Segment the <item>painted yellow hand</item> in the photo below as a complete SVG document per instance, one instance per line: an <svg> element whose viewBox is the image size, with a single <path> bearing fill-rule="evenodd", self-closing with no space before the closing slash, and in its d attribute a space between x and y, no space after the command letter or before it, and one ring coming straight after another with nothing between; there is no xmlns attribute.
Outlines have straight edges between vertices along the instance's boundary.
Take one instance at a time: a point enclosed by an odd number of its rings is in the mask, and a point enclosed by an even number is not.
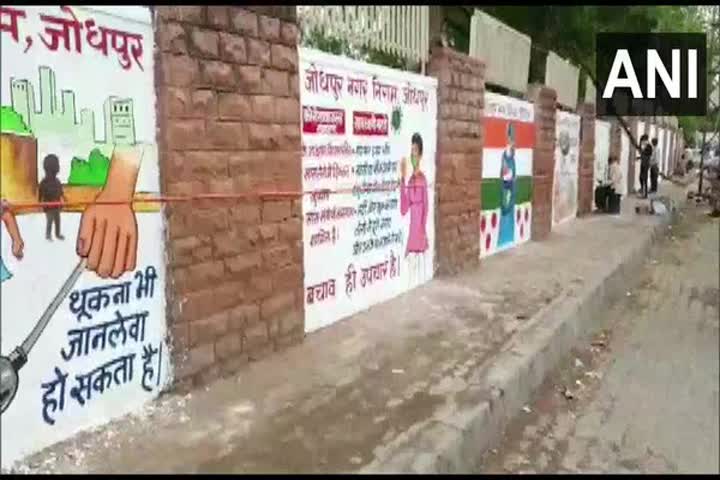
<svg viewBox="0 0 720 480"><path fill-rule="evenodd" d="M89 270L94 271L102 278L117 278L126 272L133 271L136 267L138 231L135 213L130 204L112 205L99 205L95 204L87 208L82 215L77 242L77 251L78 255L87 259L87 266ZM102 193L97 197L97 201L112 200Z"/></svg>

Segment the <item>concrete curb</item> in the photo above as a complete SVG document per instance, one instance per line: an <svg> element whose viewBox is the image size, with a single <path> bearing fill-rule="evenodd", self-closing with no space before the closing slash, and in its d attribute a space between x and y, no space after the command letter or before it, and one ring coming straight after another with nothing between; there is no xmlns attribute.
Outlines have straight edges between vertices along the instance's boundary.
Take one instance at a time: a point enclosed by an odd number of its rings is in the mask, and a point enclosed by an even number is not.
<svg viewBox="0 0 720 480"><path fill-rule="evenodd" d="M596 319L596 312L624 295L638 283L638 274L652 247L679 217L677 210L673 210L646 234L641 236L619 259L609 264L606 273L572 297L561 296L530 319L526 329L518 333L502 352L480 368L471 385L478 395L472 407L437 415L412 432L404 432L402 441L386 448L382 455L357 473L471 473L477 471L482 454L494 445L509 423L521 410L548 374L552 372L577 343L604 326Z"/></svg>

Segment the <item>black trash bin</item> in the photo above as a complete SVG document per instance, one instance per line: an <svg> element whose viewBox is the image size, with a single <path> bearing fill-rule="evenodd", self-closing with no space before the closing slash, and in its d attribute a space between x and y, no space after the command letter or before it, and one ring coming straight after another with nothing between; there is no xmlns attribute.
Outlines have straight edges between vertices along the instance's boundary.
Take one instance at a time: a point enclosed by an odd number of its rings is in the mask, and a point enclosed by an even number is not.
<svg viewBox="0 0 720 480"><path fill-rule="evenodd" d="M613 192L609 192L608 196L607 209L608 213L616 214L620 213L621 199L621 195Z"/></svg>
<svg viewBox="0 0 720 480"><path fill-rule="evenodd" d="M601 185L595 188L595 204L598 210L602 211L606 211L608 207L608 198L611 193L611 187L608 185Z"/></svg>

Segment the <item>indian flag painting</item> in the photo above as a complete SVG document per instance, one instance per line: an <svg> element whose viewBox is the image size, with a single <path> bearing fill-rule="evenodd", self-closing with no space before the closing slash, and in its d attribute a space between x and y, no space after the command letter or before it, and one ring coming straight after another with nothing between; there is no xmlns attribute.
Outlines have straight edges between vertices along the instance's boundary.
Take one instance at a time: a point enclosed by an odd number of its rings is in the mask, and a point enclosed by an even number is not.
<svg viewBox="0 0 720 480"><path fill-rule="evenodd" d="M483 122L485 144L483 149L482 182L481 186L480 257L484 257L520 244L530 239L532 210L532 164L535 139L534 106L530 103L509 97L486 92L485 103L485 115Z"/></svg>

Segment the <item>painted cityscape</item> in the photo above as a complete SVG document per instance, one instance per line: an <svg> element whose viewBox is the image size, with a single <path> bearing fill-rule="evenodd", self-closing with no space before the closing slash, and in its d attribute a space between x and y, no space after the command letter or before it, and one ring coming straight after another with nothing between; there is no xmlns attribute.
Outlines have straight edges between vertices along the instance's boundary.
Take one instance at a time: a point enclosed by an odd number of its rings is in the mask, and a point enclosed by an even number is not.
<svg viewBox="0 0 720 480"><path fill-rule="evenodd" d="M132 99L126 98L108 97L104 104L104 133L102 138L97 138L94 114L90 109L81 109L78 123L75 93L70 90L62 90L58 101L55 73L50 67L40 66L39 70L40 100L40 109L37 109L33 84L27 79L11 79L11 108L3 107L4 115L19 115L27 130L13 133L32 135L38 137L49 135L62 135L75 139L78 143L135 144L135 130ZM2 131L6 132L5 121L2 121ZM9 122L8 125L17 125L17 122Z"/></svg>
<svg viewBox="0 0 720 480"><path fill-rule="evenodd" d="M39 86L39 96L36 97L35 87L30 79L10 78L10 105L0 105L0 149L3 174L0 189L3 198L12 199L17 202L29 202L37 199L39 160L48 153L56 154L68 168L64 169L65 184L70 187L69 194L76 200L86 200L105 184L110 166L110 158L115 145L137 145L136 136L133 99L110 96L103 103L103 128L98 128L93 110L86 108L79 109L75 91L65 89L58 91L55 72L45 65L38 68ZM72 153L46 152L42 148L46 144L56 144L55 139L61 139L62 145L71 145Z"/></svg>

